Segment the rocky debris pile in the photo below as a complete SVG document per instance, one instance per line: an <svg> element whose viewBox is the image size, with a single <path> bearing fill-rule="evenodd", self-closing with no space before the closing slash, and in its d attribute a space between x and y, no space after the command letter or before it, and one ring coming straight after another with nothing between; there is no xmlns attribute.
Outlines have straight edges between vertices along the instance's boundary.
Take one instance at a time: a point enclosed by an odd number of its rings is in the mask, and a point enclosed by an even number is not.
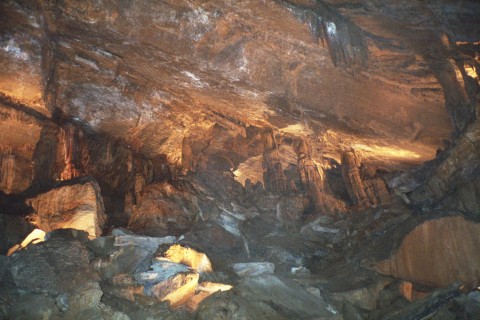
<svg viewBox="0 0 480 320"><path fill-rule="evenodd" d="M213 270L207 256L192 249L172 244L176 241L175 237L155 238L140 236L121 230L114 230L111 236L103 237L90 241L86 232L73 229L61 229L47 233L44 242L35 244L31 243L21 250L14 253L9 258L1 256L0 270L2 291L0 297L2 304L0 318L31 319L61 319L84 318L90 315L102 315L102 319L129 319L128 315L104 304L103 297L108 301L113 297L126 302L149 305L165 301L172 307L186 306L192 310L204 299L217 291L229 290L231 286L205 281L199 282L200 276ZM166 246L169 248L161 254L161 248ZM32 309L31 305L42 307Z"/></svg>

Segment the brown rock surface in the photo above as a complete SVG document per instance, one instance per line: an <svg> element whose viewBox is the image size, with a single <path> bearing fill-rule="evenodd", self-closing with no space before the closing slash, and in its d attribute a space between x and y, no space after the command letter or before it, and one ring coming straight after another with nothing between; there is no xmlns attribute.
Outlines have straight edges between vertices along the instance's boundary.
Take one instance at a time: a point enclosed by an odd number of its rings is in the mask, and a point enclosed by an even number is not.
<svg viewBox="0 0 480 320"><path fill-rule="evenodd" d="M33 208L34 213L29 216L32 223L38 228L47 232L58 229L71 228L86 231L91 239L101 236L103 226L106 221L103 202L98 184L93 180L87 180L85 181L78 181L77 184L70 185L66 185L56 188L32 198L28 199L27 202Z"/></svg>
<svg viewBox="0 0 480 320"><path fill-rule="evenodd" d="M141 198L137 200L138 204L134 208L128 223L128 228L132 230L146 235L157 236L162 236L166 235L170 232L178 233L190 227L197 218L200 211L198 204L196 205L191 194L180 191L173 186L167 183L150 184L144 188Z"/></svg>
<svg viewBox="0 0 480 320"><path fill-rule="evenodd" d="M397 251L389 258L378 263L376 268L381 273L393 276L418 283L440 287L445 287L456 281L462 281L470 287L476 287L480 282L480 260L475 257L480 257L480 224L467 220L460 216L451 216L426 221L419 225L405 237Z"/></svg>

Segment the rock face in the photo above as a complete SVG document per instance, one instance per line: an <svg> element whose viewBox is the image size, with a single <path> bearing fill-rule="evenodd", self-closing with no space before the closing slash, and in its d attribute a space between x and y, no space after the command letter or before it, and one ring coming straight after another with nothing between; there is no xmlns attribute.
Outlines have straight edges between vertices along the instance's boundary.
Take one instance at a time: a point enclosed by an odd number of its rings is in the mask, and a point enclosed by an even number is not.
<svg viewBox="0 0 480 320"><path fill-rule="evenodd" d="M27 203L32 206L34 212L30 217L33 224L46 232L63 228L72 228L86 231L91 239L95 238L100 236L106 220L103 201L98 184L94 181L90 179L73 185L65 185L42 194L28 200Z"/></svg>
<svg viewBox="0 0 480 320"><path fill-rule="evenodd" d="M478 259L472 259L472 257L478 257L480 253L480 224L467 220L460 216L438 218L427 221L418 226L405 237L397 251L392 257L377 264L377 268L379 272L419 283L441 287L445 287L456 281L462 281L470 287L477 287L480 281L480 263Z"/></svg>
<svg viewBox="0 0 480 320"><path fill-rule="evenodd" d="M10 100L0 102L0 142L0 181L0 190L7 194L17 194L24 191L30 187L34 176L34 167L33 163L35 150L37 144L40 139L43 125L43 118L40 119L31 114L28 109L22 108L17 105Z"/></svg>
<svg viewBox="0 0 480 320"><path fill-rule="evenodd" d="M201 210L193 196L177 189L170 184L166 183L159 183L146 186L137 198L137 204L134 208L128 223L128 228L136 232L152 236L164 236L171 233L178 234L190 227L198 218Z"/></svg>

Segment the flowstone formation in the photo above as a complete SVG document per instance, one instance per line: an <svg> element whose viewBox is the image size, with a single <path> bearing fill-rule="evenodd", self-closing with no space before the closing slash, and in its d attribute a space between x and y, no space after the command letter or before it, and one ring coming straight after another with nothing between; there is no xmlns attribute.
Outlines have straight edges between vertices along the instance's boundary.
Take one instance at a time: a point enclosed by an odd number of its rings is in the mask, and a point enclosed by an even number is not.
<svg viewBox="0 0 480 320"><path fill-rule="evenodd" d="M183 1L4 0L0 4L0 228L0 319L402 319L478 319L480 315L480 148L480 4L476 1L305 0Z"/></svg>

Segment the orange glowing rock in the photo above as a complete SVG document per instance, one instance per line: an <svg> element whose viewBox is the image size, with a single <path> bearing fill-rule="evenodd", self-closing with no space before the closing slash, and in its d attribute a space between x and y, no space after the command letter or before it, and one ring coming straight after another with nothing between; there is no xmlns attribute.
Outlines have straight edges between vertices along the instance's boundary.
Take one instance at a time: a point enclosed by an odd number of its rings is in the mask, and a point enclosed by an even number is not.
<svg viewBox="0 0 480 320"><path fill-rule="evenodd" d="M197 272L202 273L209 272L213 271L211 263L206 254L197 252L193 249L180 246L182 245L175 244L168 249L164 254L164 257L174 262L184 264L188 266Z"/></svg>
<svg viewBox="0 0 480 320"><path fill-rule="evenodd" d="M205 299L211 295L217 292L230 291L233 287L230 285L219 283L203 282L198 285L195 295L189 299L186 304L186 308L192 311L196 310L199 304Z"/></svg>
<svg viewBox="0 0 480 320"><path fill-rule="evenodd" d="M421 284L439 287L444 287L456 281L460 281L473 288L480 284L480 240L480 224L466 219L460 216L450 216L426 221L419 225L405 237L397 251L389 258L377 263L376 268L380 273L415 282Z"/></svg>

